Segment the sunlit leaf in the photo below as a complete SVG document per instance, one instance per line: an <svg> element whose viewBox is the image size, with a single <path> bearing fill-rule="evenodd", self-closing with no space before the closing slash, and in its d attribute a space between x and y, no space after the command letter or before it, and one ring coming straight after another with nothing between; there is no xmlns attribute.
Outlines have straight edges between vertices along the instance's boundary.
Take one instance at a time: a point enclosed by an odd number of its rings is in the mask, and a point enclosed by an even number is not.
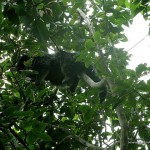
<svg viewBox="0 0 150 150"><path fill-rule="evenodd" d="M94 47L94 43L91 39L87 39L89 40L86 40L85 44L85 48L88 50L92 49Z"/></svg>

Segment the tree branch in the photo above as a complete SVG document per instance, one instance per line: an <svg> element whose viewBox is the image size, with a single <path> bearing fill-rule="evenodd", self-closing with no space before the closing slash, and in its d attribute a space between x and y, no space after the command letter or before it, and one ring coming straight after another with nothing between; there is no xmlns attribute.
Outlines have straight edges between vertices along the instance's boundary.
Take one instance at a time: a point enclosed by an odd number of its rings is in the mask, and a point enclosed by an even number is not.
<svg viewBox="0 0 150 150"><path fill-rule="evenodd" d="M87 147L95 150L105 150L105 148L102 148L94 145L90 143L78 136L73 134L71 131L68 131L70 130L59 126L51 125L50 126L54 128L60 129L65 132L69 134L70 135L66 137L68 138L64 138L66 139L71 138L69 139L73 138Z"/></svg>
<svg viewBox="0 0 150 150"><path fill-rule="evenodd" d="M127 150L128 148L128 133L127 135L128 131L127 129L128 127L127 120L125 115L124 110L122 106L118 106L116 109L116 110L118 117L121 128L121 132L120 145L120 150ZM101 59L101 63L103 66L105 73L109 74L108 75L112 73L109 71L104 59L102 51L100 50L101 48L99 44L98 45L94 37L94 28L92 24L89 19L88 19L83 11L78 8L77 10L82 18L85 20L91 34L94 41L96 45L97 49L99 49L99 55ZM94 87L101 86L101 84L105 81L101 80L98 84L97 82L97 86L93 81L92 83L92 80L85 75L82 75L85 81L89 81L87 82L90 86ZM109 80L107 80L108 83L111 90L112 95L115 96L116 96L114 90L116 86L113 81Z"/></svg>
<svg viewBox="0 0 150 150"><path fill-rule="evenodd" d="M97 50L99 50L100 59L101 57L103 62L103 54L101 50L102 49L100 45L98 44L97 43L94 36L95 31L92 23L87 17L83 11L81 9L77 8L77 12L78 11L80 15L85 21L92 36L93 40L96 45Z"/></svg>
<svg viewBox="0 0 150 150"><path fill-rule="evenodd" d="M117 114L121 128L121 132L120 143L120 150L127 150L128 148L128 125L125 113L124 114L124 110L122 106L118 106L116 109ZM108 82L111 92L113 96L117 96L116 95L113 89L115 88L115 85L112 81L108 80Z"/></svg>
<svg viewBox="0 0 150 150"><path fill-rule="evenodd" d="M11 126L9 129L12 134L24 147L28 150L30 150L26 144L18 135L18 133L17 135L13 129L11 129Z"/></svg>
<svg viewBox="0 0 150 150"><path fill-rule="evenodd" d="M82 18L84 19L88 27L91 34L92 34L92 38L94 39L94 31L95 33L93 25L90 21L85 14L81 9L77 8L77 10Z"/></svg>
<svg viewBox="0 0 150 150"><path fill-rule="evenodd" d="M128 144L126 146L126 143L128 143L128 126L127 120L122 106L118 106L116 109L119 121L121 127L121 131L120 146L121 150L127 150L128 148Z"/></svg>

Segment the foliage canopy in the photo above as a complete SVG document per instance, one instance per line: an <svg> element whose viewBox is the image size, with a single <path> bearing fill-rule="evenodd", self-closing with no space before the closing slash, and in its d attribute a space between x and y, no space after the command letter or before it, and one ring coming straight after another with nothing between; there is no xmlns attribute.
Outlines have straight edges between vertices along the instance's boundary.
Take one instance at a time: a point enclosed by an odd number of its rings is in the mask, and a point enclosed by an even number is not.
<svg viewBox="0 0 150 150"><path fill-rule="evenodd" d="M116 48L114 45L122 41L126 43L127 39L124 34L122 25L128 26L132 19L137 13L142 12L145 18L149 20L149 11L150 7L148 4L149 0L137 0L130 2L127 0L69 0L59 0L55 1L49 0L2 0L0 7L0 88L0 146L2 150L7 149L15 149L19 150L24 149L32 150L43 149L93 149L113 148L115 149L121 145L122 150L127 141L128 149L143 149L150 148L150 132L149 128L150 87L150 79L146 82L140 80L141 76L149 71L150 69L146 64L139 64L135 70L131 70L126 68L130 57L126 51ZM93 63L99 76L108 79L108 95L106 101L102 104L99 103L98 94L98 89L93 89L88 86L82 80L74 94L68 93L66 89L53 86L49 82L44 82L38 87L27 79L25 75L27 72L20 74L15 71L15 65L21 55L26 53L31 57L41 55L41 51L54 51L59 48L71 52L73 51L79 54L77 61L82 61L88 66ZM121 106L126 118L124 118L118 109ZM78 9L82 10L87 20L81 15ZM120 141L120 136L126 138L127 140ZM127 136L122 133L124 128ZM87 21L90 21L89 27Z"/></svg>

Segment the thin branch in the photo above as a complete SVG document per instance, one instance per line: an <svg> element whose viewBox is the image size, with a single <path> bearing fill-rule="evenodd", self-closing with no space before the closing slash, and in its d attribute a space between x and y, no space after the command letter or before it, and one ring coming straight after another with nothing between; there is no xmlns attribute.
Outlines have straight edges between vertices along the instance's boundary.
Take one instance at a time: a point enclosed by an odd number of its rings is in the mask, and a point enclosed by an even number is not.
<svg viewBox="0 0 150 150"><path fill-rule="evenodd" d="M116 109L119 121L121 128L121 133L120 142L120 146L121 150L127 150L128 148L128 143L127 145L128 141L128 125L127 120L125 115L124 110L122 106L118 106Z"/></svg>
<svg viewBox="0 0 150 150"><path fill-rule="evenodd" d="M77 10L81 16L85 21L89 29L91 34L92 34L93 40L94 38L94 31L95 33L93 25L85 14L81 9L77 8Z"/></svg>
<svg viewBox="0 0 150 150"><path fill-rule="evenodd" d="M11 138L11 137L8 132L7 134L7 131L5 131L5 129L1 127L0 128L0 129L3 133L4 131L4 135L5 133L6 135L10 140ZM16 148L14 144L12 144L14 143L10 141L10 143L13 149L16 150Z"/></svg>
<svg viewBox="0 0 150 150"><path fill-rule="evenodd" d="M89 143L90 142L88 142L80 137L76 135L72 135L72 138L76 139L78 141L87 147L95 150L107 150L104 148L102 148Z"/></svg>
<svg viewBox="0 0 150 150"><path fill-rule="evenodd" d="M84 19L88 27L94 41L94 42L96 45L97 50L99 50L99 54L102 59L103 59L103 53L102 53L100 45L98 44L97 43L94 36L95 31L92 23L89 19L81 9L77 8L77 10L82 18Z"/></svg>
<svg viewBox="0 0 150 150"><path fill-rule="evenodd" d="M12 134L24 147L28 150L30 150L26 144L18 135L19 134L15 134L17 133L12 129L11 130L11 126L9 129Z"/></svg>
<svg viewBox="0 0 150 150"><path fill-rule="evenodd" d="M59 142L55 148L55 149L59 149L60 146L63 145L64 142L68 140L72 140L72 135L70 135L66 137Z"/></svg>
<svg viewBox="0 0 150 150"><path fill-rule="evenodd" d="M64 138L66 139L71 138L69 139L73 138L87 147L95 150L107 150L104 148L102 148L94 145L90 143L78 136L74 134L68 129L58 126L53 125L49 125L54 128L60 129L65 132L69 134L70 135L66 137L68 138ZM64 142L64 139L63 140Z"/></svg>

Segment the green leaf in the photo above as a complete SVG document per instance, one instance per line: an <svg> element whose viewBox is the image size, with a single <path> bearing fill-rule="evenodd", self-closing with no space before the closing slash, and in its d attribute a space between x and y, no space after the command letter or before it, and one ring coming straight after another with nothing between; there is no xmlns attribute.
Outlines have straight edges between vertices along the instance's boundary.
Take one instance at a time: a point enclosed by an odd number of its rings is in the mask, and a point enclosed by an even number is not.
<svg viewBox="0 0 150 150"><path fill-rule="evenodd" d="M37 132L30 131L27 135L27 138L26 139L28 144L32 144L37 140L39 135L38 136Z"/></svg>
<svg viewBox="0 0 150 150"><path fill-rule="evenodd" d="M118 0L118 5L121 6L125 4L126 0Z"/></svg>
<svg viewBox="0 0 150 150"><path fill-rule="evenodd" d="M139 13L140 12L145 9L145 6L139 6L139 7L135 9L135 15Z"/></svg>
<svg viewBox="0 0 150 150"><path fill-rule="evenodd" d="M36 120L35 120L32 125L32 126L36 133L37 132L41 132L45 129L46 125L46 123L40 122Z"/></svg>
<svg viewBox="0 0 150 150"><path fill-rule="evenodd" d="M85 44L85 48L88 50L92 49L93 47L94 49L94 43L91 39L87 39L89 40L86 40Z"/></svg>
<svg viewBox="0 0 150 150"><path fill-rule="evenodd" d="M42 139L44 141L50 141L48 142L52 141L52 139L49 135L45 133L41 133L39 136L39 139Z"/></svg>
<svg viewBox="0 0 150 150"><path fill-rule="evenodd" d="M46 44L49 39L49 33L46 27L46 25L42 20L38 19L34 21L32 29L33 35L40 41L38 42L45 43Z"/></svg>
<svg viewBox="0 0 150 150"><path fill-rule="evenodd" d="M72 111L68 106L62 106L60 110L60 113L65 113L65 116L71 118L72 116L73 111L72 113L73 109Z"/></svg>
<svg viewBox="0 0 150 150"><path fill-rule="evenodd" d="M86 113L90 108L90 106L86 105L80 105L82 106L78 106L80 107L78 108L81 112Z"/></svg>
<svg viewBox="0 0 150 150"><path fill-rule="evenodd" d="M147 66L144 64L139 64L136 68L136 74L137 76L141 76L141 74L145 71L147 71Z"/></svg>
<svg viewBox="0 0 150 150"><path fill-rule="evenodd" d="M3 69L3 72L9 69L10 67L10 59L8 58L0 64ZM10 74L10 73L11 72L7 73Z"/></svg>
<svg viewBox="0 0 150 150"><path fill-rule="evenodd" d="M90 106L86 105L81 105L79 108L79 109L82 113L83 115L83 119L86 124L90 122L93 118L94 111L93 110Z"/></svg>
<svg viewBox="0 0 150 150"><path fill-rule="evenodd" d="M97 43L101 42L100 41L100 39L101 35L99 31L97 31L94 33L94 37Z"/></svg>
<svg viewBox="0 0 150 150"><path fill-rule="evenodd" d="M35 113L32 111L17 111L19 112L15 112L14 115L15 116L31 116Z"/></svg>
<svg viewBox="0 0 150 150"><path fill-rule="evenodd" d="M94 111L92 109L88 110L84 115L84 118L83 119L86 124L87 124L93 120Z"/></svg>
<svg viewBox="0 0 150 150"><path fill-rule="evenodd" d="M27 119L26 121L22 121L21 125L22 129L23 127L27 132L31 130L32 128L31 120L28 121Z"/></svg>
<svg viewBox="0 0 150 150"><path fill-rule="evenodd" d="M2 13L2 5L0 3L0 25L2 22L2 16L3 18Z"/></svg>
<svg viewBox="0 0 150 150"><path fill-rule="evenodd" d="M150 138L149 133L149 129L145 124L145 123L141 121L141 122L138 123L140 124L139 133L140 137L144 139L145 141L148 140L149 142Z"/></svg>
<svg viewBox="0 0 150 150"><path fill-rule="evenodd" d="M25 15L27 16L23 16L22 19L23 24L27 27L30 26L33 21L34 17L33 19L31 16ZM31 42L31 41L30 40L30 42ZM33 44L33 41L32 42Z"/></svg>
<svg viewBox="0 0 150 150"><path fill-rule="evenodd" d="M62 3L57 3L59 2L55 3L57 2L52 2L49 4L50 12L52 15L51 14L52 18L56 21L59 20L62 13L62 12L60 4Z"/></svg>
<svg viewBox="0 0 150 150"><path fill-rule="evenodd" d="M15 8L8 5L5 5L3 15L8 18L8 19L10 23L18 25L19 23L19 18L17 14L16 13Z"/></svg>
<svg viewBox="0 0 150 150"><path fill-rule="evenodd" d="M19 109L15 106L9 106L11 107L6 108L4 112L4 114L10 116L14 116L14 113Z"/></svg>

